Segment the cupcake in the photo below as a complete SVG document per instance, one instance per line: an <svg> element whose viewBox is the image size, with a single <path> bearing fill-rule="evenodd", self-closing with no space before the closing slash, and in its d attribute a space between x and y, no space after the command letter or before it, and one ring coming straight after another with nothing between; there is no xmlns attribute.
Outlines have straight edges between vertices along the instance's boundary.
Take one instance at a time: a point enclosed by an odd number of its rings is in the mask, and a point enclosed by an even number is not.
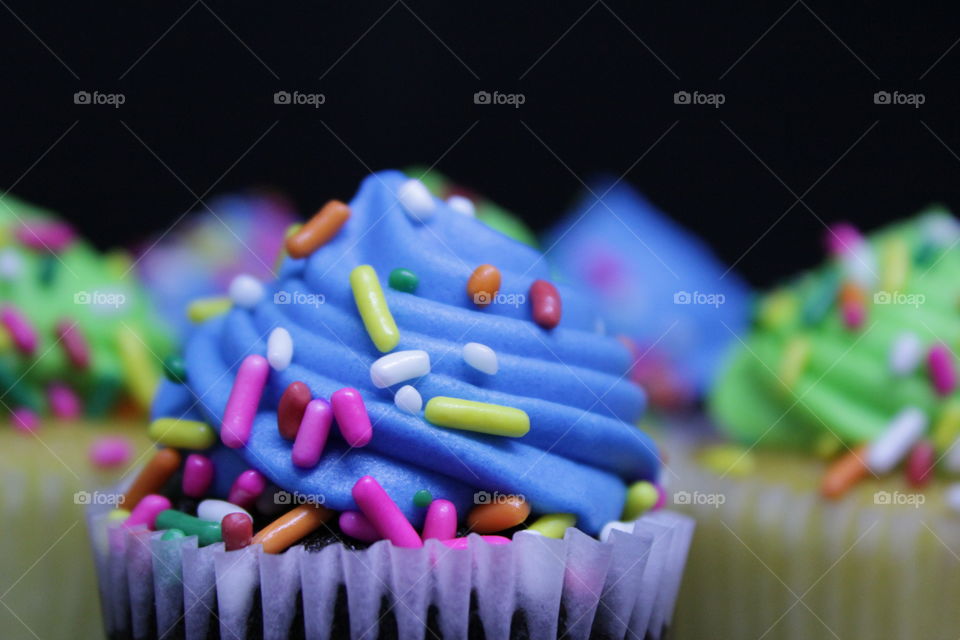
<svg viewBox="0 0 960 640"><path fill-rule="evenodd" d="M710 394L709 410L725 441L705 447L703 441L671 439L672 498L677 507L695 515L701 528L691 554L691 568L681 602L683 631L694 638L705 632L712 637L859 637L884 638L953 636L960 622L952 604L960 594L957 571L959 486L949 479L959 470L960 402L956 389L957 305L956 273L960 273L960 225L946 212L933 210L865 237L848 224L835 225L827 235L828 260L824 265L765 295L758 305L753 328L742 339Z"/></svg>
<svg viewBox="0 0 960 640"><path fill-rule="evenodd" d="M395 171L367 177L350 205L332 200L286 241L286 258L277 281L230 286L233 308L198 325L184 348L181 382L165 382L156 398L150 432L161 447L133 482L122 486L125 513L95 504L88 512L109 637L322 637L661 637L669 625L692 527L690 519L657 508L660 463L653 442L633 425L644 408L644 393L624 376L630 356L619 342L598 332L594 305L571 288L551 282L541 255L430 194L423 184Z"/></svg>

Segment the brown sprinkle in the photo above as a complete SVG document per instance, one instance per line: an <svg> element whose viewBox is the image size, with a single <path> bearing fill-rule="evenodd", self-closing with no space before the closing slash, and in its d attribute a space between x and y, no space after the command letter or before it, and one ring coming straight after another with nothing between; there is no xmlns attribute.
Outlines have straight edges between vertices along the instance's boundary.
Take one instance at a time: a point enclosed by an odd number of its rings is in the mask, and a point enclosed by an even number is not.
<svg viewBox="0 0 960 640"><path fill-rule="evenodd" d="M308 256L331 240L349 218L351 214L349 206L339 200L332 200L327 203L307 222L294 234L286 239L285 246L288 254L293 258L302 258Z"/></svg>

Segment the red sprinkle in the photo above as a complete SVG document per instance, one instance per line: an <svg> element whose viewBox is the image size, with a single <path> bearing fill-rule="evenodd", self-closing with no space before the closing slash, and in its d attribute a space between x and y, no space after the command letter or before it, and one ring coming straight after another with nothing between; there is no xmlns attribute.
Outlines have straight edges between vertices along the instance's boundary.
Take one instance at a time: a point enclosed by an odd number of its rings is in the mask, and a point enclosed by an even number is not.
<svg viewBox="0 0 960 640"><path fill-rule="evenodd" d="M225 546L225 550L229 551L241 549L250 545L253 537L253 525L251 517L244 513L236 512L225 515L221 522L221 528L222 536Z"/></svg>
<svg viewBox="0 0 960 640"><path fill-rule="evenodd" d="M919 488L929 483L932 478L932 474L936 459L936 453L933 444L927 440L920 440L911 451L906 461L905 467L906 477L908 482L911 486Z"/></svg>
<svg viewBox="0 0 960 640"><path fill-rule="evenodd" d="M66 354L68 359L73 366L81 370L85 369L89 366L90 358L90 354L88 345L80 329L75 323L68 320L62 320L57 323L55 330L56 335Z"/></svg>
<svg viewBox="0 0 960 640"><path fill-rule="evenodd" d="M561 316L561 299L559 293L553 284L544 280L537 280L532 283L529 291L532 307L533 319L537 324L546 329L552 329L559 324Z"/></svg>
<svg viewBox="0 0 960 640"><path fill-rule="evenodd" d="M288 440L295 440L301 422L307 406L313 397L309 388L305 383L297 381L290 384L281 396L277 412L278 418L278 428L281 436Z"/></svg>

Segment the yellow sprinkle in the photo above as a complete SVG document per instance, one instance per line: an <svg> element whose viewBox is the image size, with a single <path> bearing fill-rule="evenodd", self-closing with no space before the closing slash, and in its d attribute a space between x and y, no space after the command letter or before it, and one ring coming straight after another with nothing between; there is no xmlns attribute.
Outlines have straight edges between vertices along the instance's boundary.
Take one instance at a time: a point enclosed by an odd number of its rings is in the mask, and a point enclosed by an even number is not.
<svg viewBox="0 0 960 640"><path fill-rule="evenodd" d="M284 234L284 240L281 244L274 267L274 271L279 271L284 259L288 257L285 247L286 240L297 233L303 227L302 223L294 223L287 228Z"/></svg>
<svg viewBox="0 0 960 640"><path fill-rule="evenodd" d="M438 396L430 399L425 408L425 419L431 423L439 426L503 436L520 437L528 433L530 427L528 415L523 411L515 408L454 398Z"/></svg>
<svg viewBox="0 0 960 640"><path fill-rule="evenodd" d="M540 517L528 527L528 531L533 531L550 538L563 538L566 529L575 526L576 520L575 516L571 514L560 513L558 514L549 514Z"/></svg>
<svg viewBox="0 0 960 640"><path fill-rule="evenodd" d="M837 457L841 450L843 445L842 441L831 433L824 433L819 436L814 444L814 453L819 457L826 460L832 460Z"/></svg>
<svg viewBox="0 0 960 640"><path fill-rule="evenodd" d="M130 511L122 508L118 508L112 510L108 513L107 518L109 522L121 522L126 520L130 516Z"/></svg>
<svg viewBox="0 0 960 640"><path fill-rule="evenodd" d="M700 454L699 461L707 468L721 475L730 475L740 477L749 476L755 469L755 459L751 452L736 445L725 444L706 447Z"/></svg>
<svg viewBox="0 0 960 640"><path fill-rule="evenodd" d="M636 519L655 505L659 499L659 493L655 485L647 481L640 481L633 484L628 488L622 518L625 521L631 521Z"/></svg>
<svg viewBox="0 0 960 640"><path fill-rule="evenodd" d="M171 447L186 449L200 450L208 448L213 445L216 440L216 432L207 424L203 422L190 420L183 420L172 418L160 418L151 423L148 432L148 437L161 444Z"/></svg>
<svg viewBox="0 0 960 640"><path fill-rule="evenodd" d="M201 323L209 319L226 313L232 307L232 300L228 297L209 297L195 300L188 305L187 314L189 320L194 323Z"/></svg>
<svg viewBox="0 0 960 640"><path fill-rule="evenodd" d="M768 295L761 301L757 319L761 327L769 329L778 329L790 325L797 316L799 307L796 295L787 290L779 290Z"/></svg>
<svg viewBox="0 0 960 640"><path fill-rule="evenodd" d="M890 292L903 291L906 286L910 261L910 253L906 242L900 237L890 239L884 243L881 252L881 290Z"/></svg>
<svg viewBox="0 0 960 640"><path fill-rule="evenodd" d="M960 435L960 399L952 398L945 402L937 417L932 430L932 440L936 450L942 454L950 448Z"/></svg>
<svg viewBox="0 0 960 640"><path fill-rule="evenodd" d="M131 271L133 264L133 260L130 254L121 250L113 250L105 255L104 260L107 273L113 278L120 280L126 279Z"/></svg>
<svg viewBox="0 0 960 640"><path fill-rule="evenodd" d="M778 375L781 381L788 391L791 391L799 380L809 360L811 345L809 336L798 335L791 338L786 344L780 364Z"/></svg>
<svg viewBox="0 0 960 640"><path fill-rule="evenodd" d="M149 409L160 380L159 365L142 340L134 330L125 325L120 328L117 334L119 356L125 385L128 391L139 406L145 409Z"/></svg>
<svg viewBox="0 0 960 640"><path fill-rule="evenodd" d="M400 338L399 331L388 306L376 272L371 265L362 265L353 269L349 278L355 301L365 327L371 339L378 350L385 353L390 351L396 347Z"/></svg>

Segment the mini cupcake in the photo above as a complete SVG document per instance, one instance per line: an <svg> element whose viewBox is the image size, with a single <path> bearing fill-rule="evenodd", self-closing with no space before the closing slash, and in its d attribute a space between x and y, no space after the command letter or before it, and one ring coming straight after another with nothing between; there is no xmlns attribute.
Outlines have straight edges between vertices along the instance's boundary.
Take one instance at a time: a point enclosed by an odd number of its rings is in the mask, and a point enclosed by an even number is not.
<svg viewBox="0 0 960 640"><path fill-rule="evenodd" d="M948 637L960 626L953 603L960 594L957 572L959 485L951 484L950 476L960 470L960 399L956 390L957 307L960 225L946 212L932 211L864 237L850 225L836 225L827 233L828 263L767 295L759 303L753 330L742 341L710 395L710 413L731 444L685 446L672 440L673 502L698 518L702 533L692 551L692 567L682 603L685 632L716 637L742 637L767 633L772 637ZM717 589L716 575L723 575L725 588Z"/></svg>
<svg viewBox="0 0 960 640"><path fill-rule="evenodd" d="M550 282L540 255L431 195L422 183L394 171L369 176L349 205L333 200L286 241L287 254L278 279L265 285L251 278L231 286L232 309L197 326L184 351L181 383L165 382L154 405L151 434L162 447L125 492L127 514L96 506L88 511L109 637L403 637L661 637L669 623L693 524L682 516L657 510L659 463L654 444L632 424L644 409L643 392L624 377L630 357L619 342L596 332L596 310L574 290Z"/></svg>

